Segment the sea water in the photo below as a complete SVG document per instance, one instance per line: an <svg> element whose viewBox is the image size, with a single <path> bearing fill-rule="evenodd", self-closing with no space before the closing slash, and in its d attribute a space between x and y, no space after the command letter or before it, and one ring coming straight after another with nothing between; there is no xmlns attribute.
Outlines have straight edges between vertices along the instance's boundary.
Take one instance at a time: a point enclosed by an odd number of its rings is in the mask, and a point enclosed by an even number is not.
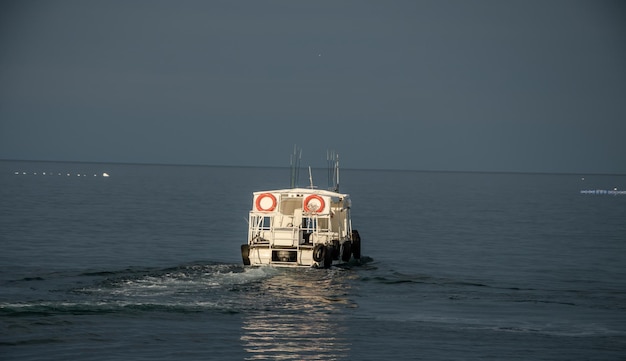
<svg viewBox="0 0 626 361"><path fill-rule="evenodd" d="M286 269L243 267L239 248L247 239L247 218L253 191L287 187L290 170L281 168L203 167L2 161L0 165L0 356L1 360L370 360L393 359L420 360L622 360L626 358L626 194L626 177L609 175L456 173L397 171L341 170L341 191L352 195L353 227L361 232L363 260L330 269ZM314 182L326 185L326 170L314 170ZM613 192L584 192L605 189Z"/></svg>

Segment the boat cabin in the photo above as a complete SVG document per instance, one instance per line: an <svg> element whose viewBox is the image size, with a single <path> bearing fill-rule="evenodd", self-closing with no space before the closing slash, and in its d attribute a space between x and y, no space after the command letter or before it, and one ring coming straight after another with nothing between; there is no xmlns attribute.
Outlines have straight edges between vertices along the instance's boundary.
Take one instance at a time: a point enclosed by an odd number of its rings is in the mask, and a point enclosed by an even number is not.
<svg viewBox="0 0 626 361"><path fill-rule="evenodd" d="M244 253L244 263L255 265L269 264L289 266L327 266L334 261L349 261L351 253L351 242L353 235L350 214L351 201L349 195L331 191L303 188L278 189L277 190L254 192L251 211L249 213L249 223L247 257Z"/></svg>

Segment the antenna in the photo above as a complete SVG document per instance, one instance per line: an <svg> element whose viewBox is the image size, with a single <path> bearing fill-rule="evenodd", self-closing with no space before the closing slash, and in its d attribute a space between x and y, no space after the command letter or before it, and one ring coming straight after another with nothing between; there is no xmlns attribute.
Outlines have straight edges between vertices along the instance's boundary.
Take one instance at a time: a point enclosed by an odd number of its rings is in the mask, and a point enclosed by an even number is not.
<svg viewBox="0 0 626 361"><path fill-rule="evenodd" d="M333 169L334 165L333 164L335 155L334 151L328 150L327 151L327 185L328 189L333 189L334 187L334 176Z"/></svg>
<svg viewBox="0 0 626 361"><path fill-rule="evenodd" d="M339 192L339 183L340 185L339 178L339 156L337 153L336 155L335 162L336 160L335 167L335 173L336 177L335 180L335 189L334 187L335 192Z"/></svg>
<svg viewBox="0 0 626 361"><path fill-rule="evenodd" d="M327 148L327 177L328 187L332 186L331 185L330 172L330 152Z"/></svg>
<svg viewBox="0 0 626 361"><path fill-rule="evenodd" d="M310 188L313 189L314 189L314 186L312 176L311 168L309 165L308 170L309 168L309 172Z"/></svg>
<svg viewBox="0 0 626 361"><path fill-rule="evenodd" d="M302 154L302 150L297 148L297 145L294 145L294 149L293 153L290 157L290 187L294 189L297 185L299 178L300 162Z"/></svg>
<svg viewBox="0 0 626 361"><path fill-rule="evenodd" d="M339 189L339 156L334 150L330 151L327 150L327 156L328 178L328 188L338 193Z"/></svg>

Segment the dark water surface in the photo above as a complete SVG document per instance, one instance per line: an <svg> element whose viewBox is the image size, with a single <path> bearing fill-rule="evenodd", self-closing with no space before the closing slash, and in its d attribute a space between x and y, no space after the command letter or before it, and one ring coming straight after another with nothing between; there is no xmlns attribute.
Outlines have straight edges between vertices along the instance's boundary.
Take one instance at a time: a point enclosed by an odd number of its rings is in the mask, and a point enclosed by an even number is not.
<svg viewBox="0 0 626 361"><path fill-rule="evenodd" d="M352 194L353 222L363 238L364 263L326 270L300 269L243 268L238 250L248 234L246 220L253 191L288 186L289 170L282 169L19 162L2 161L0 167L0 358L4 360L200 360L371 360L390 359L441 360L622 360L626 358L626 195L580 193L586 189L626 190L626 176L459 173L342 170L342 191ZM313 172L316 183L326 185L326 169Z"/></svg>

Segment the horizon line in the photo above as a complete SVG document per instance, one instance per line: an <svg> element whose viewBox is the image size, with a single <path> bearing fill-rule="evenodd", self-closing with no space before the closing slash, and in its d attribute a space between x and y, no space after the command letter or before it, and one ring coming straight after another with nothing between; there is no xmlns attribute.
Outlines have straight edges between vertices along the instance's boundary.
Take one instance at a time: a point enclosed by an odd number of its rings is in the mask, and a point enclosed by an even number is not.
<svg viewBox="0 0 626 361"><path fill-rule="evenodd" d="M124 165L157 166L204 167L248 168L290 168L289 165L282 166L262 165L230 165L210 164L188 163L168 163L146 162L96 161L60 160L45 160L23 159L12 159L0 158L0 161L6 162L51 163L99 164ZM343 170L368 171L416 172L433 173L463 173L506 174L524 174L567 175L603 175L626 176L626 173L593 172L551 171L522 171L502 170L498 171L494 170L444 170L422 169L377 168L356 168L344 167ZM312 167L312 169L326 169L323 167Z"/></svg>

